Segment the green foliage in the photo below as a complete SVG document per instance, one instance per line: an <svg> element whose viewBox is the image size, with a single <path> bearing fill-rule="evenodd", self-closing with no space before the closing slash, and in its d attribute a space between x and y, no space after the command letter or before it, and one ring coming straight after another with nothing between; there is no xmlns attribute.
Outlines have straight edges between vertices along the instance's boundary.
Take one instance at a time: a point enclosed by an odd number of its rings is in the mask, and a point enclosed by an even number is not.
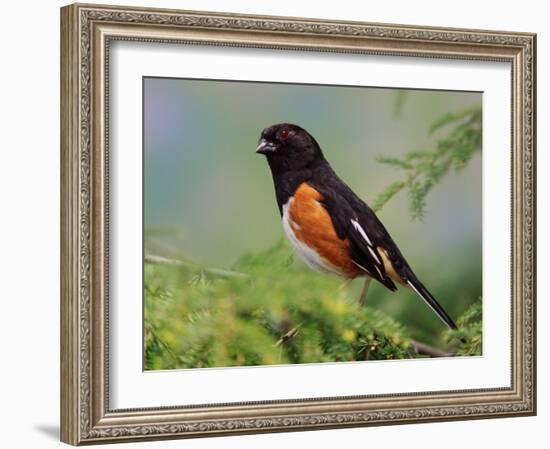
<svg viewBox="0 0 550 449"><path fill-rule="evenodd" d="M339 289L341 282L335 278L320 276L299 264L294 264L290 248L281 242L268 251L242 256L232 269L249 275L222 278L209 275L206 271L183 265L157 264L149 263L145 264L145 369L158 369L330 362L341 361L395 359L418 357L412 348L410 338L403 326L380 311L359 305L349 289Z"/></svg>
<svg viewBox="0 0 550 449"><path fill-rule="evenodd" d="M479 300L470 306L457 321L458 330L454 331L446 331L446 341L460 341L460 345L458 348L457 355L469 356L482 354L482 300L480 297Z"/></svg>
<svg viewBox="0 0 550 449"><path fill-rule="evenodd" d="M382 193L378 195L372 208L376 211L378 211L398 193L406 187L406 183L402 181L396 181L386 188Z"/></svg>
<svg viewBox="0 0 550 449"><path fill-rule="evenodd" d="M481 108L477 107L454 113L450 113L441 117L432 124L429 129L430 134L452 125L450 133L445 137L438 140L434 150L426 151L414 151L406 153L402 158L392 157L378 157L378 162L392 166L404 172L404 179L391 184L382 192L378 196L374 205L374 211L380 210L393 196L402 191L406 191L409 198L410 210L412 218L421 219L425 213L427 196L434 186L452 169L459 171L465 167L475 152L481 150L482 134L481 122L482 118Z"/></svg>

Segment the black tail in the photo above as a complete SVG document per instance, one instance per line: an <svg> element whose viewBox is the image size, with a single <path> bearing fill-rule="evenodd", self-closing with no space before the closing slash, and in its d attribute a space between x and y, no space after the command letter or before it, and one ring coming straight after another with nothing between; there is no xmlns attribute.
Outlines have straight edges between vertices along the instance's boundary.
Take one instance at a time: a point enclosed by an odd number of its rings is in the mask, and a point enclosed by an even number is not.
<svg viewBox="0 0 550 449"><path fill-rule="evenodd" d="M438 316L449 328L453 330L457 330L457 327L455 323L449 315L422 283L418 279L411 270L407 275L409 285L427 304Z"/></svg>

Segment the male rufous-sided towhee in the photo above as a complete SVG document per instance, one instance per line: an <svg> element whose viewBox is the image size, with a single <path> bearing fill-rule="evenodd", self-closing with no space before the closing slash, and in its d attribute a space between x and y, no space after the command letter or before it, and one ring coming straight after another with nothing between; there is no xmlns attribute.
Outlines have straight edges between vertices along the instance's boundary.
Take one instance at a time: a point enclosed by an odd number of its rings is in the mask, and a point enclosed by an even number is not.
<svg viewBox="0 0 550 449"><path fill-rule="evenodd" d="M282 123L263 129L256 152L265 155L272 173L277 201L285 233L295 250L309 267L320 272L339 275L350 281L358 277L366 277L359 303L364 303L370 282L373 277L391 291L397 290L396 283L412 289L422 298L449 328L456 329L454 321L417 277L386 229L369 206L363 201L339 178L325 158L319 144L307 131L297 125Z"/></svg>

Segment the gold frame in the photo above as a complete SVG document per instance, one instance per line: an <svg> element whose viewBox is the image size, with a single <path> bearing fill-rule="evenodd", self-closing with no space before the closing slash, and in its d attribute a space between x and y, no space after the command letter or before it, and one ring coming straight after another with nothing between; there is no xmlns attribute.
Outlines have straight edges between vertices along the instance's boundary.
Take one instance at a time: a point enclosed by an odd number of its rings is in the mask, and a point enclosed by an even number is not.
<svg viewBox="0 0 550 449"><path fill-rule="evenodd" d="M320 20L76 4L61 8L61 383L61 440L71 444L112 442L330 428L528 415L536 414L535 278L536 243L535 126L536 38L535 34ZM419 57L506 61L512 65L512 115L511 119L512 173L512 376L510 388L339 398L307 399L188 407L129 410L110 410L108 398L108 277L108 213L107 92L109 42L116 39L160 42L203 43L211 45L412 56Z"/></svg>

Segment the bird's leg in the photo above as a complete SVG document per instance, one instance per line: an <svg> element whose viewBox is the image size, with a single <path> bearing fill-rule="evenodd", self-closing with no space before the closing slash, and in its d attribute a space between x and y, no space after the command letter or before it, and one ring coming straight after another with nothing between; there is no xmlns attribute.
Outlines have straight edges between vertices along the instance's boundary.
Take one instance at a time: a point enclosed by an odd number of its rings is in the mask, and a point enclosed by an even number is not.
<svg viewBox="0 0 550 449"><path fill-rule="evenodd" d="M367 296L370 284L370 283L372 279L371 277L367 277L365 280L359 299L359 303L360 305L364 305L366 300L366 296Z"/></svg>
<svg viewBox="0 0 550 449"><path fill-rule="evenodd" d="M355 278L349 278L339 286L338 290L341 291L345 289L354 279Z"/></svg>

